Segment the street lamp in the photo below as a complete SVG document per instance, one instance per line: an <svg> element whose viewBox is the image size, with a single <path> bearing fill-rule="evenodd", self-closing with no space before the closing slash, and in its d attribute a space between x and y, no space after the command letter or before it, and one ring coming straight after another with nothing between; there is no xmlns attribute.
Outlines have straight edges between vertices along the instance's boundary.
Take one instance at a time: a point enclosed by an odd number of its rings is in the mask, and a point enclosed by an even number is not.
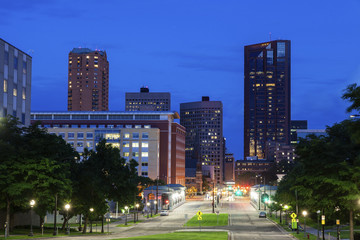
<svg viewBox="0 0 360 240"><path fill-rule="evenodd" d="M155 208L155 213L156 215L158 210L157 207L158 209L157 201L156 199L154 202L156 209Z"/></svg>
<svg viewBox="0 0 360 240"><path fill-rule="evenodd" d="M280 225L282 222L282 208L283 208L281 203L280 206Z"/></svg>
<svg viewBox="0 0 360 240"><path fill-rule="evenodd" d="M66 234L69 235L70 233L69 222L69 218L68 213L70 208L70 204L66 204L65 207L67 214L67 229Z"/></svg>
<svg viewBox="0 0 360 240"><path fill-rule="evenodd" d="M315 213L317 213L318 220L317 233L317 240L321 239L320 238L319 234L320 222L320 215L321 211L319 210Z"/></svg>
<svg viewBox="0 0 360 240"><path fill-rule="evenodd" d="M127 225L127 216L128 206L123 207L125 208L125 225Z"/></svg>
<svg viewBox="0 0 360 240"><path fill-rule="evenodd" d="M139 204L135 204L136 210L136 215L134 215L134 222L135 224L138 219L138 212Z"/></svg>
<svg viewBox="0 0 360 240"><path fill-rule="evenodd" d="M304 217L304 238L306 238L306 221L307 211L304 210L302 213Z"/></svg>
<svg viewBox="0 0 360 240"><path fill-rule="evenodd" d="M33 236L32 220L32 210L36 202L34 201L36 200L31 200L30 203L31 210L30 211L30 231L29 236Z"/></svg>
<svg viewBox="0 0 360 240"><path fill-rule="evenodd" d="M285 212L285 223L287 226L287 209L289 208L288 205L286 205L284 206Z"/></svg>
<svg viewBox="0 0 360 240"><path fill-rule="evenodd" d="M94 208L93 208L88 209L90 210L90 233L92 233L92 213L94 212Z"/></svg>
<svg viewBox="0 0 360 240"><path fill-rule="evenodd" d="M149 212L150 202L147 202L146 206L147 204L147 218L149 218Z"/></svg>

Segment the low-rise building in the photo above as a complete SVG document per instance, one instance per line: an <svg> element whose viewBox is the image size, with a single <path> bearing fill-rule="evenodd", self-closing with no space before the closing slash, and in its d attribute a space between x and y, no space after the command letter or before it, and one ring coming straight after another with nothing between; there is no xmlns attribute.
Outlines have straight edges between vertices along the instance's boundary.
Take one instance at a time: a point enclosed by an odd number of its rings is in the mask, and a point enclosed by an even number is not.
<svg viewBox="0 0 360 240"><path fill-rule="evenodd" d="M48 131L62 136L66 141L73 145L76 150L82 152L85 147L93 149L101 138L105 138L110 143L119 148L122 156L128 159L133 158L139 162L138 173L142 176L147 176L153 179L159 178L167 183L180 184L185 185L185 128L173 120L179 118L178 113L174 112L33 112L31 115L31 123L40 122L40 127L47 128Z"/></svg>

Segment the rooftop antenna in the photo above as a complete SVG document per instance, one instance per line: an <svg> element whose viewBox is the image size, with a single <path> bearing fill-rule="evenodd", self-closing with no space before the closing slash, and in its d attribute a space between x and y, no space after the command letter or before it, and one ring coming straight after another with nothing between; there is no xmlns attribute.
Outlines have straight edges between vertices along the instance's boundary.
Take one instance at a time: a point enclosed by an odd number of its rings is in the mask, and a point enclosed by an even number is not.
<svg viewBox="0 0 360 240"><path fill-rule="evenodd" d="M271 42L271 34L273 33L269 32L269 37Z"/></svg>

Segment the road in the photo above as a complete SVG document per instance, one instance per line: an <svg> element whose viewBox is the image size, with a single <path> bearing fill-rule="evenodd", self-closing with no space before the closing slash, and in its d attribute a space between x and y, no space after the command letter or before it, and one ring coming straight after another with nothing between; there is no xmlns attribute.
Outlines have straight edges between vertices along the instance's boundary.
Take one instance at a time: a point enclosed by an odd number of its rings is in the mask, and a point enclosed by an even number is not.
<svg viewBox="0 0 360 240"><path fill-rule="evenodd" d="M229 226L219 227L209 227L204 229L215 230L224 230L230 232L231 239L252 240L260 239L263 240L277 240L294 239L287 233L282 231L272 222L267 219L258 217L258 212L250 203L248 198L242 198L229 202L225 200L220 203L218 210L222 213L229 213L230 215ZM212 211L211 203L212 202L200 199L195 200L190 200L170 213L169 216L162 216L151 219L143 218L144 221L136 225L127 228L115 227L118 224L111 224L110 229L111 235L93 236L70 237L62 238L67 240L74 239L89 239L93 240L98 239L112 239L155 234L168 233L180 230L186 230L183 226L185 222L185 215L187 214L189 220L199 210L205 213L211 213ZM132 218L128 217L130 222ZM61 238L56 238L60 240Z"/></svg>

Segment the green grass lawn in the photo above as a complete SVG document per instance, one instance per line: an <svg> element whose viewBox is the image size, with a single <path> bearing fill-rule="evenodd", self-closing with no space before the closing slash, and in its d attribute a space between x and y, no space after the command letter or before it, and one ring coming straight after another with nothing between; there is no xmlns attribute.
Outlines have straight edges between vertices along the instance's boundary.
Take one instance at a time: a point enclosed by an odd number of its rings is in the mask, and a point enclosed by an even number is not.
<svg viewBox="0 0 360 240"><path fill-rule="evenodd" d="M227 240L228 238L228 233L226 232L174 232L176 233L162 234L144 236L129 238L123 238L121 239L133 240L137 240L142 239L146 240L150 239L159 240L163 239L170 240L180 240L178 239L185 240L183 239L190 240L201 240L199 239L206 240Z"/></svg>
<svg viewBox="0 0 360 240"><path fill-rule="evenodd" d="M220 215L214 214L202 214L201 226L227 226L228 224L228 214L218 214ZM198 216L196 215L190 219L185 225L191 227L191 226L198 227L199 227L199 223Z"/></svg>

